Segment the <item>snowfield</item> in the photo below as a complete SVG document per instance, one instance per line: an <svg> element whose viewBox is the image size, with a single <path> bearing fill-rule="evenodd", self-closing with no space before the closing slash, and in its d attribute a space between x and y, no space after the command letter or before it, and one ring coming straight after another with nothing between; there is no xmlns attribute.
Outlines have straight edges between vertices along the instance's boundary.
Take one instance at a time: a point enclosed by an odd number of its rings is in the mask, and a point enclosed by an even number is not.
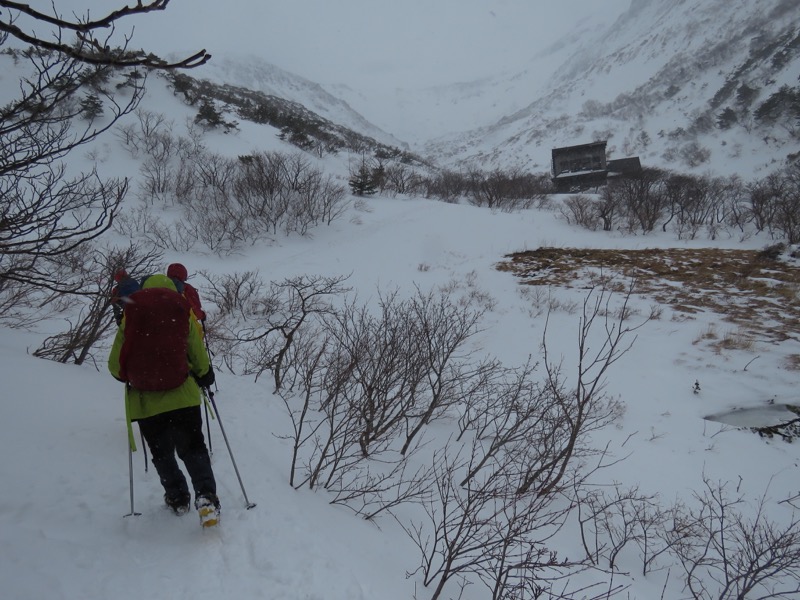
<svg viewBox="0 0 800 600"><path fill-rule="evenodd" d="M498 267L512 253L544 247L618 250L719 248L758 251L778 241L767 236L722 229L714 239L679 240L673 231L640 234L592 231L569 224L558 207L565 198L553 196L541 207L509 212L402 195L356 198L346 191L343 215L304 234L266 234L226 255L195 243L188 252L162 248L164 263L185 263L213 324L219 309L210 299L212 278L255 271L266 284L299 277L341 278L348 291L331 300L335 306L355 305L376 313L383 299L432 293L464 312L482 311L476 330L459 351L475 363L492 357L509 369L537 364L534 380L544 385L546 364L560 366L566 389L575 390L581 340L591 357L622 325L624 349L598 382L616 418L584 439L591 452L574 460L589 474L583 503L542 546L560 560L580 562L592 554L598 568L563 569L567 577L553 582L547 600L727 600L718 572L700 573L710 592L693 594L685 585L684 564L667 551L644 568L642 550L631 538L609 562L621 515L608 508L585 522L589 495L635 494L655 511L681 507L685 514L714 508L719 493L732 502L724 523L790 529L788 547L800 555L800 447L795 439L755 434L752 427L772 427L797 418L800 339L797 329L798 285L790 286L768 313L753 309L750 319L785 335L755 334L708 307L688 311L644 293L630 295L623 322L616 321L630 281L610 267L584 271L567 285L532 286ZM4 600L222 600L429 600L439 579L426 580L421 546L436 537L426 526L446 509L406 502L367 521L324 490L290 486L293 421L268 372L257 378L228 368L223 349L213 357L217 378L215 398L241 477L240 483L216 419L207 423L222 512L220 526L203 531L194 512L177 518L164 506L159 478L139 447L129 460L122 387L106 370L110 337L93 349L93 358L79 367L33 357L45 338L66 330L79 316L76 309L44 316L27 329L0 321L0 596ZM249 84L320 110L328 119L425 153L438 167L477 164L488 170L523 165L533 173L547 171L550 149L610 133L614 158L640 153L644 166L677 167L662 162L665 152L679 148L668 133L689 123L722 81L723 68L696 66L703 77L644 117L591 116L590 91L608 102L627 91L607 88L600 66L580 85L569 83L566 56L587 57L572 52L643 15L658 19L668 31L680 31L693 3L673 0L682 10L664 15L661 0L633 0L625 19L616 19L625 1L616 0L602 20L584 20L564 42L516 59L505 73L490 56L471 81L393 89L384 85L368 91L344 86L370 79L368 69L349 82L335 74L318 84L278 68L262 69L258 60L225 62L208 71L210 80ZM102 244L126 246L132 241L119 224L148 209L160 226L188 220L178 199L144 193L143 155L125 148L119 127L138 123L132 113L99 139L68 154L68 174L97 168L100 178L131 178L118 225L102 237ZM205 150L234 160L264 152L300 153L271 127L241 120L229 133L190 126L198 110L175 96L163 77L151 75L140 109L164 118L164 130L177 137L194 131ZM796 150L796 132L784 131L779 139L753 139L743 126L720 132L713 127L701 141L714 150L691 174L738 175L747 182L783 165L788 152ZM633 52L651 34L647 28L610 41L604 51L620 60L607 68L621 79L636 70L641 98L648 98L650 70ZM458 414L453 410L428 424L411 466L428 466L435 451L460 447ZM331 28L386 81L413 72L415 65L388 63L352 36L349 22ZM345 189L361 155L323 152L301 156ZM779 570L776 581L745 598L800 598L799 559ZM457 576L446 583L438 599L494 600L490 588L472 574L462 586ZM530 4L491 3L494 34L517 30L516 16L536 12ZM22 67L3 54L0 93L3 103L16 95ZM733 69L749 60L743 45L733 45L723 67ZM484 23L488 7L473 1L464 22ZM159 36L158 52L179 42L195 47L193 37ZM784 25L792 20L790 3L771 0ZM588 274L608 276L613 293L590 285ZM412 15L424 27L402 39L412 46L416 35L430 35L428 20ZM737 0L736 7L762 23L754 3ZM579 332L596 301L599 311L585 337ZM565 83L549 98L538 96L549 81ZM797 57L781 74L796 86ZM582 122L568 124L567 105L583 112ZM352 0L349 8L374 9L374 1ZM676 519L666 521L669 532L682 532ZM331 3L303 3L338 13ZM324 54L326 44L317 39L312 51ZM637 146L645 128L653 139ZM719 302L737 302L722 290ZM514 598L535 598L532 588ZM302 24L308 14L292 12ZM154 38L143 31L142 46Z"/></svg>
<svg viewBox="0 0 800 600"><path fill-rule="evenodd" d="M223 506L222 524L213 531L201 531L194 513L178 518L163 507L161 488L152 467L145 473L141 450L133 455L135 507L141 516L123 516L130 511L125 426L120 385L107 374L99 351L97 367L53 364L24 354L38 344L43 334L4 329L0 347L4 386L4 417L0 423L1 476L6 485L0 512L0 573L5 597L21 600L45 598L186 598L357 599L426 597L418 577L405 578L418 567L417 551L395 521L386 515L369 524L342 507L329 505L326 495L288 486L289 424L283 403L272 394L270 380L234 376L219 367L216 400L249 498L258 505L248 511L216 422L211 423L213 462ZM776 503L798 494L796 446L703 418L734 409L756 409L774 401L791 404L796 401L796 373L785 369L784 354L799 351L795 339L779 345L757 343L753 350L716 353L693 342L717 317L704 313L687 320L673 320L667 309L662 317L638 330L635 345L609 372L607 393L620 398L626 410L615 426L596 433L598 445L608 443L615 457L625 458L602 475L601 481L635 485L669 503L701 488L703 475L728 483L752 501L767 493L769 517L780 523L790 518L791 506ZM497 356L510 366L538 353L545 318L532 316L515 278L494 268L507 252L546 245L635 248L675 245L667 236L629 238L589 233L568 227L552 212L529 210L514 215L424 200L374 197L366 201L367 210L358 211L307 238L291 238L236 258L230 269L256 268L273 281L299 274L351 274L348 283L365 299L387 289L432 288L456 281L464 289L481 289L494 300L475 342L476 350ZM553 313L548 327L551 352L563 353L566 365L574 359L578 314ZM666 570L638 578L633 554L614 582L630 585L631 597L655 598L665 582ZM575 557L581 550L577 538L557 544L561 554ZM681 598L678 571L673 568L666 597ZM552 289L552 295L579 300L585 291ZM190 269L208 265L204 256L185 256ZM464 593L466 598L485 598L485 591L473 586ZM603 581L601 574L582 573L574 581ZM719 244L743 247L735 239ZM702 392L692 392L697 379ZM645 308L647 299L634 299Z"/></svg>

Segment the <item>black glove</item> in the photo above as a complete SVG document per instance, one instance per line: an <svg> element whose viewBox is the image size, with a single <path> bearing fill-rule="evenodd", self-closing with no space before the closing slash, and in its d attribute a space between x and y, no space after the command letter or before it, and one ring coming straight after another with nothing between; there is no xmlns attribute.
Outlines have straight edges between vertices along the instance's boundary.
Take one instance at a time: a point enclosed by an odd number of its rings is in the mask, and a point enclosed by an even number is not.
<svg viewBox="0 0 800 600"><path fill-rule="evenodd" d="M215 374L212 367L210 365L208 371L204 375L200 376L195 376L195 380L201 388L210 388L214 384L215 380Z"/></svg>

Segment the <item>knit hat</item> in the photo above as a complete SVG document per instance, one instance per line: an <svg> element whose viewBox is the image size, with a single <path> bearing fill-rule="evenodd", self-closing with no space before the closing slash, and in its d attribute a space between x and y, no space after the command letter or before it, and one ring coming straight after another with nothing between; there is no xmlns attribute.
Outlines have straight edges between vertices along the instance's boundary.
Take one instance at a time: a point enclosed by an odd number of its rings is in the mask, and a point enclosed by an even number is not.
<svg viewBox="0 0 800 600"><path fill-rule="evenodd" d="M128 277L126 270L121 268L117 270L114 274L114 281L118 283L122 281L124 278Z"/></svg>
<svg viewBox="0 0 800 600"><path fill-rule="evenodd" d="M186 267L179 263L174 263L169 265L166 273L168 277L176 279L184 283L188 277L188 273Z"/></svg>
<svg viewBox="0 0 800 600"><path fill-rule="evenodd" d="M133 278L128 277L119 282L117 289L117 295L121 298L127 297L140 289L139 283Z"/></svg>

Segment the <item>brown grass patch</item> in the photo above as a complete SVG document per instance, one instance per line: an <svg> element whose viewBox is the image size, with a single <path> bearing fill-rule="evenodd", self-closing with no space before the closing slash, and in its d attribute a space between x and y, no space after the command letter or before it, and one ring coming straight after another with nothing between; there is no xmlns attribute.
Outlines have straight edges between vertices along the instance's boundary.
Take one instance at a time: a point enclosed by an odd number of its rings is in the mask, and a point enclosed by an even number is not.
<svg viewBox="0 0 800 600"><path fill-rule="evenodd" d="M542 248L511 254L497 268L521 278L523 284L569 287L610 284L619 291L625 291L628 285L619 280L635 280L634 293L650 297L678 312L689 315L703 311L717 312L737 332L728 336L722 347L740 348L751 347L756 334L775 342L798 337L800 321L800 268L765 255L763 251L714 249L674 249L612 250L565 248Z"/></svg>
<svg viewBox="0 0 800 600"><path fill-rule="evenodd" d="M792 354L787 356L785 360L785 365L788 370L800 371L800 354Z"/></svg>

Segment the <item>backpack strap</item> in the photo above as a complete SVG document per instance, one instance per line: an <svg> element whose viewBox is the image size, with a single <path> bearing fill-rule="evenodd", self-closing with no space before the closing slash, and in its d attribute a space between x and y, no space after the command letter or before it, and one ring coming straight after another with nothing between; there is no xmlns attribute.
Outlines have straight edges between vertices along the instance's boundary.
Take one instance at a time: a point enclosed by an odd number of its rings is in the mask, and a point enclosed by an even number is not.
<svg viewBox="0 0 800 600"><path fill-rule="evenodd" d="M173 277L170 278L174 284L178 293L183 294L184 286L184 282L177 278Z"/></svg>

